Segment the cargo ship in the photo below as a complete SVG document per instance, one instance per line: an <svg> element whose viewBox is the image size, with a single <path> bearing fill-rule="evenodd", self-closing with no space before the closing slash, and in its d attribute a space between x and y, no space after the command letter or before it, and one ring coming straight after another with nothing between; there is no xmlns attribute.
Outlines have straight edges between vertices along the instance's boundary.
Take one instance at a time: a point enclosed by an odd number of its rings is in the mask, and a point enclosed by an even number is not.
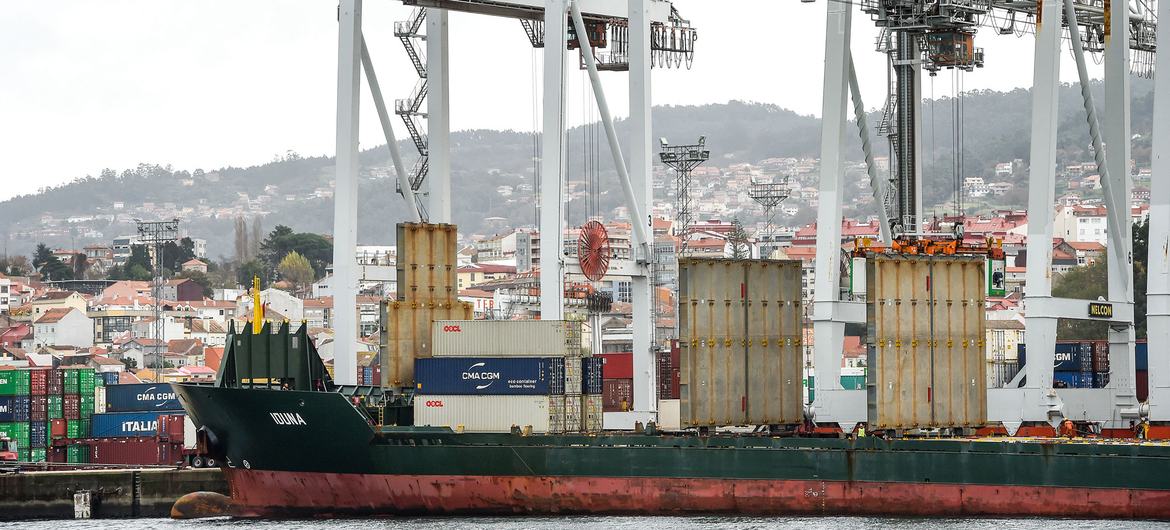
<svg viewBox="0 0 1170 530"><path fill-rule="evenodd" d="M258 333L233 333L217 385L173 384L180 402L198 429L200 448L222 464L239 517L271 517L418 514L662 514L699 513L956 516L1038 516L1170 519L1170 445L1155 442L1018 438L831 438L690 432L662 433L650 424L638 431L553 434L457 432L449 428L387 425L395 407L371 407L381 388L335 386L304 330L290 333L287 323L274 331L267 325Z"/></svg>

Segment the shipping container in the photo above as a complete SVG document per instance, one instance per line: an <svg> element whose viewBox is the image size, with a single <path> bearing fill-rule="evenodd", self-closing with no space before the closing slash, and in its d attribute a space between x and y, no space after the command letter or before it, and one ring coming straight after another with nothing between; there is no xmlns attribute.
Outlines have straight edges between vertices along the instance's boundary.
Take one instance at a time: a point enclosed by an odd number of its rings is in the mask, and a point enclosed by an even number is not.
<svg viewBox="0 0 1170 530"><path fill-rule="evenodd" d="M868 425L870 429L967 428L981 427L987 423L984 302L986 291L984 270L986 257L976 256L879 255L866 257L867 319L867 379Z"/></svg>
<svg viewBox="0 0 1170 530"><path fill-rule="evenodd" d="M1107 369L1100 371L1108 371L1108 343L1103 341L1057 341L1054 348L1053 371L1074 372L1089 372L1094 371L1094 366L1099 363ZM1017 358L1021 367L1025 365L1027 360L1027 349L1025 344L1017 344ZM1103 361L1098 360L1097 355L1104 355ZM1100 343L1104 343L1104 350L1101 349Z"/></svg>
<svg viewBox="0 0 1170 530"><path fill-rule="evenodd" d="M602 359L603 365L603 379L633 379L633 366L632 353L628 352L617 352L613 353L595 354L594 357Z"/></svg>
<svg viewBox="0 0 1170 530"><path fill-rule="evenodd" d="M659 351L657 359L657 371L658 395L659 399L678 399L680 379L680 351L677 340L672 340L670 348Z"/></svg>
<svg viewBox="0 0 1170 530"><path fill-rule="evenodd" d="M603 396L600 392L595 394L586 394L584 397L584 431L592 433L599 432L603 429Z"/></svg>
<svg viewBox="0 0 1170 530"><path fill-rule="evenodd" d="M0 396L27 396L30 391L30 372L27 370L0 370Z"/></svg>
<svg viewBox="0 0 1170 530"><path fill-rule="evenodd" d="M1053 373L1053 388L1093 388L1093 374L1090 372L1074 372L1062 371Z"/></svg>
<svg viewBox="0 0 1170 530"><path fill-rule="evenodd" d="M0 422L0 436L4 436L17 443L18 448L28 448L30 439L29 423L25 422Z"/></svg>
<svg viewBox="0 0 1170 530"><path fill-rule="evenodd" d="M127 412L168 411L183 410L176 395L170 384L143 383L139 384L113 385L105 388L105 412Z"/></svg>
<svg viewBox="0 0 1170 530"><path fill-rule="evenodd" d="M1092 350L1092 371L1100 373L1106 373L1110 371L1110 364L1109 355L1110 347L1108 341L1102 340L1097 341L1093 341Z"/></svg>
<svg viewBox="0 0 1170 530"><path fill-rule="evenodd" d="M61 419L52 419L49 421L50 427L50 438L51 440L67 438L67 420Z"/></svg>
<svg viewBox="0 0 1170 530"><path fill-rule="evenodd" d="M460 425L464 432L509 432L512 426L531 426L534 433L548 433L550 425L550 396L482 395L430 395L416 397L414 401L414 422L416 426L450 427L458 432ZM562 396L552 396L558 400Z"/></svg>
<svg viewBox="0 0 1170 530"><path fill-rule="evenodd" d="M411 388L415 387L414 366L415 358L430 358L432 323L437 320L470 319L473 315L473 304L453 300L449 302L416 302L382 301L380 305L380 370L382 386L390 388Z"/></svg>
<svg viewBox="0 0 1170 530"><path fill-rule="evenodd" d="M79 394L83 396L93 396L96 385L96 373L94 369L90 368L84 368L80 369L77 369L78 378Z"/></svg>
<svg viewBox="0 0 1170 530"><path fill-rule="evenodd" d="M97 438L133 436L153 436L157 433L159 412L121 412L115 413L95 414L92 419L91 436Z"/></svg>
<svg viewBox="0 0 1170 530"><path fill-rule="evenodd" d="M397 255L396 259L397 295L399 301L430 302L448 303L456 300L458 295L457 263L451 261L456 257L458 234L454 224L398 223L397 228Z"/></svg>
<svg viewBox="0 0 1170 530"><path fill-rule="evenodd" d="M90 452L89 459L91 463L100 464L148 465L177 465L183 461L184 457L181 443L161 440L154 436L135 436L133 437L103 438L88 439L84 441Z"/></svg>
<svg viewBox="0 0 1170 530"><path fill-rule="evenodd" d="M440 358L417 359L415 368L416 380L416 393L423 395L547 395L554 392L549 383L554 379L553 366L563 363L562 358L533 358L450 357Z"/></svg>
<svg viewBox="0 0 1170 530"><path fill-rule="evenodd" d="M161 414L158 419L158 423L157 436L161 439L180 443L184 442L186 414Z"/></svg>
<svg viewBox="0 0 1170 530"><path fill-rule="evenodd" d="M564 379L565 383L563 392L549 392L555 394L579 395L583 393L583 365L582 358L578 357L566 357L561 360L564 367Z"/></svg>
<svg viewBox="0 0 1170 530"><path fill-rule="evenodd" d="M50 370L47 379L47 395L62 395L64 392L63 372L59 370Z"/></svg>
<svg viewBox="0 0 1170 530"><path fill-rule="evenodd" d="M433 346L430 354L435 357L472 357L476 356L511 357L576 357L582 355L582 325L581 321L555 320L515 320L507 321L485 320L442 320L433 322L432 333Z"/></svg>
<svg viewBox="0 0 1170 530"><path fill-rule="evenodd" d="M44 395L48 393L48 384L49 376L53 373L53 369L43 368L29 369L29 375L30 381L29 385L30 389L29 393L32 395Z"/></svg>
<svg viewBox="0 0 1170 530"><path fill-rule="evenodd" d="M602 406L604 412L624 412L632 409L633 391L633 383L632 379L607 379L603 381Z"/></svg>
<svg viewBox="0 0 1170 530"><path fill-rule="evenodd" d="M30 408L29 417L30 421L38 421L43 422L48 420L47 409L48 400L46 395L34 395L30 397Z"/></svg>
<svg viewBox="0 0 1170 530"><path fill-rule="evenodd" d="M63 419L63 396L51 394L47 396L47 416L49 420L58 419Z"/></svg>
<svg viewBox="0 0 1170 530"><path fill-rule="evenodd" d="M82 444L70 444L66 446L66 463L90 463L90 447Z"/></svg>
<svg viewBox="0 0 1170 530"><path fill-rule="evenodd" d="M108 396L106 386L102 385L95 388L94 407L94 413L103 413L107 412L107 402Z"/></svg>
<svg viewBox="0 0 1170 530"><path fill-rule="evenodd" d="M679 318L681 423L684 427L775 424L794 424L803 421L802 377L801 368L803 361L802 336L801 263L793 260L742 260L686 258L679 260Z"/></svg>
<svg viewBox="0 0 1170 530"><path fill-rule="evenodd" d="M18 461L25 462L30 461L30 449L26 446L18 446L17 453Z"/></svg>
<svg viewBox="0 0 1170 530"><path fill-rule="evenodd" d="M80 394L80 374L78 369L73 368L59 369L62 374L63 382L63 393L76 395Z"/></svg>
<svg viewBox="0 0 1170 530"><path fill-rule="evenodd" d="M1135 364L1137 370L1148 370L1148 344L1145 339L1139 339L1135 346Z"/></svg>
<svg viewBox="0 0 1170 530"><path fill-rule="evenodd" d="M1149 391L1149 384L1148 371L1145 369L1140 369L1136 371L1135 383L1136 385L1136 396L1139 402L1147 402Z"/></svg>
<svg viewBox="0 0 1170 530"><path fill-rule="evenodd" d="M63 396L62 403L63 415L64 419L71 420L80 419L80 397L77 395L67 395L69 394Z"/></svg>
<svg viewBox="0 0 1170 530"><path fill-rule="evenodd" d="M591 357L587 357L583 359L584 366L582 380L582 393L592 395L600 395L602 392L602 387L604 368L604 359L596 356Z"/></svg>
<svg viewBox="0 0 1170 530"><path fill-rule="evenodd" d="M93 435L92 432L92 419L80 419L76 420L65 420L66 428L66 433L65 437L71 439L87 438Z"/></svg>
<svg viewBox="0 0 1170 530"><path fill-rule="evenodd" d="M30 453L29 462L46 462L46 448L30 448Z"/></svg>
<svg viewBox="0 0 1170 530"><path fill-rule="evenodd" d="M30 420L30 412L31 400L29 396L26 395L22 396L0 396L0 422L26 422Z"/></svg>
<svg viewBox="0 0 1170 530"><path fill-rule="evenodd" d="M48 432L48 426L47 422L29 422L29 446L32 448L43 448L48 446L49 439Z"/></svg>
<svg viewBox="0 0 1170 530"><path fill-rule="evenodd" d="M102 372L101 375L104 384L108 386L111 385L117 385L119 380L120 372Z"/></svg>

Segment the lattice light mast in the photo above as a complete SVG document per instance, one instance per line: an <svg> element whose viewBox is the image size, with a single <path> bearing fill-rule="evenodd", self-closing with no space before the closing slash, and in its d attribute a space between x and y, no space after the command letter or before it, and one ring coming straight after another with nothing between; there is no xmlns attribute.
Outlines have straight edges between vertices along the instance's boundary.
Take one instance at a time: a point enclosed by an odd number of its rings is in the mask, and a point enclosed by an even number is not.
<svg viewBox="0 0 1170 530"><path fill-rule="evenodd" d="M776 232L776 228L774 223L777 207L790 196L789 177L786 175L776 177L769 181L752 179L749 189L749 196L764 208L765 220L765 225L760 234L759 240L772 243Z"/></svg>
<svg viewBox="0 0 1170 530"><path fill-rule="evenodd" d="M153 275L151 286L153 305L152 315L154 319L151 326L151 338L156 339L159 345L165 344L165 328L162 317L161 296L161 289L164 281L163 262L163 249L166 243L178 240L179 218L170 220L162 221L142 221L136 219L138 236L141 244L148 245L152 253ZM156 369L161 367L161 357L156 354Z"/></svg>
<svg viewBox="0 0 1170 530"><path fill-rule="evenodd" d="M680 238L684 249L686 245L686 237L693 222L691 194L692 170L709 159L710 153L705 146L705 136L701 136L696 144L688 145L670 145L665 137L660 138L660 160L667 166L675 170L675 198L676 212L675 235Z"/></svg>

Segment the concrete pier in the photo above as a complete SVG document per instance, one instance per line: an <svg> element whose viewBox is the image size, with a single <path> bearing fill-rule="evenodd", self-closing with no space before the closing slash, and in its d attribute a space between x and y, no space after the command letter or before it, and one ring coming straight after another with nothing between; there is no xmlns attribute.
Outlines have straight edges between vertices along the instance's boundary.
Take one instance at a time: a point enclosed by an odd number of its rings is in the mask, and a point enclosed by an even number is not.
<svg viewBox="0 0 1170 530"><path fill-rule="evenodd" d="M183 495L198 491L208 491L229 494L228 485L219 469L118 469L111 470L43 471L0 474L0 520L15 520L35 518L74 519L74 494L86 490L94 492L93 518L168 517L174 502Z"/></svg>

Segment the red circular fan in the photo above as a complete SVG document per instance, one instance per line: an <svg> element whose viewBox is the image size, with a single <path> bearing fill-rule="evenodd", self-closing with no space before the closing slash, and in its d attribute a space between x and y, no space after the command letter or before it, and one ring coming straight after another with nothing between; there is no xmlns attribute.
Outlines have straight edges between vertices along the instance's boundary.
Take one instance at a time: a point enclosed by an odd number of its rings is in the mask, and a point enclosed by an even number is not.
<svg viewBox="0 0 1170 530"><path fill-rule="evenodd" d="M607 231L599 221L588 221L581 229L578 244L578 260L584 276L591 281L597 281L604 277L607 272L612 251Z"/></svg>

